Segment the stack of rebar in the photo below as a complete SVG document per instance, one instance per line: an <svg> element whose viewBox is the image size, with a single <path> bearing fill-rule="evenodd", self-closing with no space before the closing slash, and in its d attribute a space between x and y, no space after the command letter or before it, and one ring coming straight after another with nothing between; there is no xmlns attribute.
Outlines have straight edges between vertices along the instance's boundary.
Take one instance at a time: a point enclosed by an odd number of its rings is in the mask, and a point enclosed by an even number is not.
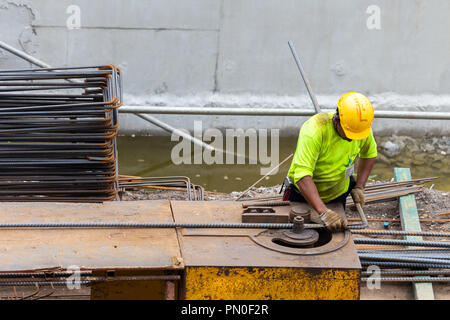
<svg viewBox="0 0 450 320"><path fill-rule="evenodd" d="M381 245L392 245L411 246L422 247L419 249L388 249L358 250L359 259L364 269L361 280L377 279L386 282L450 282L450 247L450 241L420 241L388 239L354 238L355 244ZM435 236L449 237L450 233L435 233ZM423 234L428 236L432 234L431 232L424 232ZM376 232L368 231L368 233L378 234Z"/></svg>
<svg viewBox="0 0 450 320"><path fill-rule="evenodd" d="M423 192L424 184L438 178L436 177L417 179L399 182L376 183L374 184L366 185L364 192L365 192L366 203L371 203L382 202L392 200L397 200L399 196L403 196L414 193ZM353 205L353 199L349 196L346 201L346 205Z"/></svg>
<svg viewBox="0 0 450 320"><path fill-rule="evenodd" d="M111 65L89 67L17 70L0 71L0 201L67 201L100 202L114 199L118 191L116 138L118 126L118 114L117 109L122 103L121 74L119 69Z"/></svg>

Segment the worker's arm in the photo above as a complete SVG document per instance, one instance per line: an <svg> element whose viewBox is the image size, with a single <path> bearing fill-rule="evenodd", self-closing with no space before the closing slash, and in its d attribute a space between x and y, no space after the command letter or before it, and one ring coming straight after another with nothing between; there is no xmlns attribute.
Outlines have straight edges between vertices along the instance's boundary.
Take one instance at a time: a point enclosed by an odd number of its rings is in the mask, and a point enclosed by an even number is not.
<svg viewBox="0 0 450 320"><path fill-rule="evenodd" d="M312 207L320 214L326 211L328 209L327 208L321 199L318 192L317 188L315 184L310 176L305 176L297 182L297 184L303 196Z"/></svg>
<svg viewBox="0 0 450 320"><path fill-rule="evenodd" d="M357 179L355 187L351 191L351 195L353 199L354 203L359 203L362 207L365 203L365 199L364 188L374 164L377 156L377 146L375 140L373 136L373 132L371 131L368 137L363 141L361 149L359 155L359 162L357 170Z"/></svg>
<svg viewBox="0 0 450 320"><path fill-rule="evenodd" d="M321 199L318 192L317 188L315 184L310 176L305 176L297 182L297 184L307 202L318 212L320 218L327 229L332 232L341 230L347 228L347 224L346 220L341 218L339 214L327 208Z"/></svg>
<svg viewBox="0 0 450 320"><path fill-rule="evenodd" d="M375 162L376 158L361 158L363 159L359 159L359 161L357 171L357 178L356 187L360 187L360 188L364 189L369 176Z"/></svg>
<svg viewBox="0 0 450 320"><path fill-rule="evenodd" d="M320 153L322 140L322 131L308 127L314 124L314 122L310 123L307 123L303 125L299 135L299 138L296 151L291 166L293 168L292 173L292 177L301 191L303 196L306 200L319 214L320 218L327 229L333 232L346 228L346 221L340 217L337 213L327 208L320 197L316 186L312 179L313 172Z"/></svg>
<svg viewBox="0 0 450 320"><path fill-rule="evenodd" d="M360 158L357 171L357 181L355 187L350 191L354 203L359 203L363 207L365 203L365 196L364 189L370 173L373 167L376 158Z"/></svg>

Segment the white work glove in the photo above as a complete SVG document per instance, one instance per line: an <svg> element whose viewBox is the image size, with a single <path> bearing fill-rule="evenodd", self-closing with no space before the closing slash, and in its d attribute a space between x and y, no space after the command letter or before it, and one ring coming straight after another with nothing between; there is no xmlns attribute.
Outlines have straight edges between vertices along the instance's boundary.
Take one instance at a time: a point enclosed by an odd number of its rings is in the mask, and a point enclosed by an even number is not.
<svg viewBox="0 0 450 320"><path fill-rule="evenodd" d="M342 218L339 214L330 209L327 209L326 211L321 214L319 216L322 221L327 229L332 232L339 231L343 230L347 228L347 224L346 220Z"/></svg>
<svg viewBox="0 0 450 320"><path fill-rule="evenodd" d="M364 189L360 187L354 187L350 192L351 195L354 203L360 203L361 207L364 206L365 202L365 198Z"/></svg>

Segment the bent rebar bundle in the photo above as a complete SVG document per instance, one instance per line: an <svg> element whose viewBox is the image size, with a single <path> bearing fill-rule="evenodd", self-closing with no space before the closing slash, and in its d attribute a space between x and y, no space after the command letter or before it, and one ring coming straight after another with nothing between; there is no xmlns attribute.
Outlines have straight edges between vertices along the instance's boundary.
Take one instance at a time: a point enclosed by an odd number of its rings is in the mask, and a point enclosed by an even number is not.
<svg viewBox="0 0 450 320"><path fill-rule="evenodd" d="M0 71L0 201L69 201L100 202L114 199L118 191L117 152L116 138L118 127L118 109L122 104L122 90L120 70L112 65L88 67L16 70Z"/></svg>

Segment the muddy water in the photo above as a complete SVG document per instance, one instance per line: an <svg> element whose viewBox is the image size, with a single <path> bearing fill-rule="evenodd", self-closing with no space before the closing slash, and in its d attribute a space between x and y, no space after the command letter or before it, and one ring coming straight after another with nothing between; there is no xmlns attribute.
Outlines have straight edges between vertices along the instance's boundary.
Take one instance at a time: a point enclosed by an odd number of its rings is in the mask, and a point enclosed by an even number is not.
<svg viewBox="0 0 450 320"><path fill-rule="evenodd" d="M126 175L149 176L189 176L193 183L201 185L207 190L221 192L242 191L261 178L260 167L268 167L259 163L255 165L245 164L215 164L211 165L203 164L185 164L175 165L171 159L171 150L178 142L171 142L169 137L138 137L120 136L118 140L119 154L119 173ZM437 176L441 177L428 185L434 184L436 189L450 191L450 157L445 154L436 153L416 152L412 155L403 152L396 156L389 158L389 162L378 161L373 169L371 178L375 180L390 180L393 176L393 167L411 167L412 178L419 178ZM295 150L297 140L296 136L288 138L280 138L279 163ZM272 186L281 183L287 172L290 164L290 160L281 166L277 174L269 176L257 186ZM433 162L426 160L432 156ZM417 159L424 159L424 161L417 161Z"/></svg>

